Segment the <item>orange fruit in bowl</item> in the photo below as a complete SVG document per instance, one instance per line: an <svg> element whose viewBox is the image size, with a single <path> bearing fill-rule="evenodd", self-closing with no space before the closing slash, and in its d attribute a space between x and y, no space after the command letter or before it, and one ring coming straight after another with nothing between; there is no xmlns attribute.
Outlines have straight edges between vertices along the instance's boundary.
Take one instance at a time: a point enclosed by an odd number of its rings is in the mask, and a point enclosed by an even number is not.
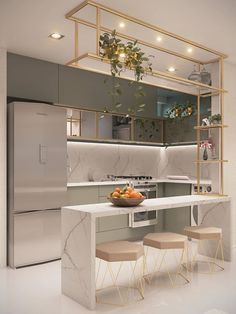
<svg viewBox="0 0 236 314"><path fill-rule="evenodd" d="M115 198L119 198L120 197L120 193L116 191L112 193L112 197Z"/></svg>
<svg viewBox="0 0 236 314"><path fill-rule="evenodd" d="M116 192L120 193L121 191L121 190L118 186L116 189L115 187L115 192Z"/></svg>
<svg viewBox="0 0 236 314"><path fill-rule="evenodd" d="M126 198L130 198L130 193L129 192L125 192L125 194L124 194Z"/></svg>
<svg viewBox="0 0 236 314"><path fill-rule="evenodd" d="M130 193L130 198L140 198L139 192L133 191Z"/></svg>
<svg viewBox="0 0 236 314"><path fill-rule="evenodd" d="M134 190L130 187L127 187L127 190L129 193L133 191Z"/></svg>

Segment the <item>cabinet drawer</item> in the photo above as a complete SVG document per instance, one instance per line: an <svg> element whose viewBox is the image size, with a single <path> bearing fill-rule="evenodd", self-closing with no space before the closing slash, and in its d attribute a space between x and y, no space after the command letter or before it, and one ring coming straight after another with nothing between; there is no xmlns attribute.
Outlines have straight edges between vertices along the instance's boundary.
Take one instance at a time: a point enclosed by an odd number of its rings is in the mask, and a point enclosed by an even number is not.
<svg viewBox="0 0 236 314"><path fill-rule="evenodd" d="M108 197L109 196L100 196L98 197L99 203L105 203L109 202Z"/></svg>
<svg viewBox="0 0 236 314"><path fill-rule="evenodd" d="M74 205L78 205L89 204L98 203L98 191L97 187L69 187L67 190L67 201L66 205L69 206Z"/></svg>
<svg viewBox="0 0 236 314"><path fill-rule="evenodd" d="M129 219L127 214L123 215L119 215L103 217L99 219L99 232L112 230L118 229L127 228L128 226Z"/></svg>
<svg viewBox="0 0 236 314"><path fill-rule="evenodd" d="M104 197L108 196L116 187L119 187L115 185L110 185L108 186L99 186L98 189L99 197L102 197L100 196Z"/></svg>

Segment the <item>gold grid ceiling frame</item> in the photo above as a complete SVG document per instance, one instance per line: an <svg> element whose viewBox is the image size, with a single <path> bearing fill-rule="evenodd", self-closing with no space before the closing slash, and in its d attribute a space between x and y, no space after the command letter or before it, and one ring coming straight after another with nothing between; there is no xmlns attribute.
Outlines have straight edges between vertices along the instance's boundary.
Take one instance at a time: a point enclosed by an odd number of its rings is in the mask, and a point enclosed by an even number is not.
<svg viewBox="0 0 236 314"><path fill-rule="evenodd" d="M192 95L197 96L197 124L195 128L197 136L197 157L196 161L197 175L197 193L201 195L200 188L201 166L207 163L214 163L219 165L219 190L218 195L224 195L224 163L228 161L224 159L223 143L224 128L227 127L224 123L224 94L226 91L224 88L224 59L227 58L227 55L190 40L151 24L130 16L121 12L90 0L86 0L70 11L65 15L66 19L73 21L75 26L74 35L74 58L65 64L69 66L105 74L110 74L99 69L84 66L79 63L84 59L89 59L101 62L110 63L106 59L102 61L99 55L99 44L100 34L104 32L110 33L114 30L101 25L101 13L105 12L126 20L142 27L150 31L155 31L176 40L179 43L184 43L190 45L203 51L214 55L214 57L207 60L202 60L191 57L179 52L162 47L162 46L138 39L122 32L117 32L117 37L127 40L133 41L137 40L139 44L145 47L151 48L166 54L174 56L183 60L192 62L197 64L199 71L201 66L218 63L219 83L217 87L190 80L182 77L159 71L153 69L151 75L160 80L156 83L150 82L142 82L145 84L184 92ZM201 159L201 152L200 148L201 140L201 131L213 129L219 129L219 158L216 160L209 160L205 161ZM219 112L222 118L221 124L203 127L201 124L201 118L200 114L201 102L201 97L214 97L219 96ZM79 25L84 25L96 31L96 52L87 52L79 55ZM81 10L88 6L93 7L96 11L96 22L89 21L76 16ZM191 88L189 92L181 90L183 86ZM175 83L175 87L171 87L171 83ZM180 88L175 88L177 84ZM163 86L163 79L165 83Z"/></svg>

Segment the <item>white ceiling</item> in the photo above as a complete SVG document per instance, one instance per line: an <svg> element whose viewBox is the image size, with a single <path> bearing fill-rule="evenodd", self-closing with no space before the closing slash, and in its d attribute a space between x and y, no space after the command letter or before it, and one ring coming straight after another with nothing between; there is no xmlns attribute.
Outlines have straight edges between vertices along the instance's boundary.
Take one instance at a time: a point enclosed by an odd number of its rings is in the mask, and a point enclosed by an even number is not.
<svg viewBox="0 0 236 314"><path fill-rule="evenodd" d="M101 3L160 27L207 46L225 53L229 55L229 61L236 63L236 0L230 0L148 0L144 1L130 0L96 0ZM63 64L73 58L73 38L74 26L72 22L65 19L64 14L83 1L79 0L0 0L0 47L5 47L8 51L45 60ZM65 38L59 41L51 40L47 36L53 32L59 32L65 35ZM80 37L84 52L88 47L92 48L90 39L83 36Z"/></svg>

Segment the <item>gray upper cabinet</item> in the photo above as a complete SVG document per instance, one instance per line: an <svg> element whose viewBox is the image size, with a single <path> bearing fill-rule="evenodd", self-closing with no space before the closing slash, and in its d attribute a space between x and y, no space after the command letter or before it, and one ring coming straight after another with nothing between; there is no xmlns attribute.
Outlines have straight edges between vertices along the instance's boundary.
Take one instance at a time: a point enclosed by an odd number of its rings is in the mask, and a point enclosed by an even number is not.
<svg viewBox="0 0 236 314"><path fill-rule="evenodd" d="M176 143L181 143L196 142L196 131L194 130L194 126L197 125L196 118L196 116L192 116L181 120L175 119L177 120L166 120L164 124L165 143L169 144Z"/></svg>
<svg viewBox="0 0 236 314"><path fill-rule="evenodd" d="M142 85L145 96L138 99L134 96L137 91L139 84L130 84L128 80L119 78L115 78L115 84L120 83L121 95L112 101L111 93L112 87L112 80L111 76L56 64L24 56L8 53L7 76L7 94L9 97L26 99L38 101L57 103L64 106L103 112L106 107L108 111L115 110L115 103L121 103L121 107L117 111L117 119L111 117L102 113L97 119L89 119L82 116L82 127L80 137L91 139L97 138L99 139L110 140L114 139L119 140L172 144L179 143L196 142L196 133L193 128L196 123L196 115L188 118L172 121L164 119L169 108L176 103L183 104L188 102L192 103L196 103L196 97L165 89L140 83ZM132 109L136 108L136 118L133 124L121 122L119 114L123 113L125 115ZM202 117L208 117L211 103L210 98L201 98L201 104L204 112L201 112ZM207 133L201 132L202 139L207 138ZM89 134L85 130L86 122L90 129ZM143 111L138 111L139 105L142 105Z"/></svg>
<svg viewBox="0 0 236 314"><path fill-rule="evenodd" d="M69 106L77 107L83 109L102 111L106 108L110 111L115 109L115 104L112 104L112 99L110 93L112 89L111 81L111 77L107 75L92 72L80 69L59 65L59 103ZM116 78L116 83L120 82L121 96L116 98L114 102L119 102L123 105L119 109L119 113L127 113L129 108L137 105L138 107L137 101L134 95L136 91L134 86L130 86L128 80ZM143 112L138 113L139 116L152 117L156 115L156 89L155 87L142 84L145 94L147 95L138 102L147 104L146 105Z"/></svg>
<svg viewBox="0 0 236 314"><path fill-rule="evenodd" d="M58 103L58 65L56 64L15 54L8 53L7 60L7 95L11 97L15 97L39 101L52 102Z"/></svg>
<svg viewBox="0 0 236 314"><path fill-rule="evenodd" d="M64 105L87 109L99 110L103 110L105 106L109 107L110 99L104 83L105 76L101 74L96 74L92 72L82 70L66 66L59 65L59 103Z"/></svg>

